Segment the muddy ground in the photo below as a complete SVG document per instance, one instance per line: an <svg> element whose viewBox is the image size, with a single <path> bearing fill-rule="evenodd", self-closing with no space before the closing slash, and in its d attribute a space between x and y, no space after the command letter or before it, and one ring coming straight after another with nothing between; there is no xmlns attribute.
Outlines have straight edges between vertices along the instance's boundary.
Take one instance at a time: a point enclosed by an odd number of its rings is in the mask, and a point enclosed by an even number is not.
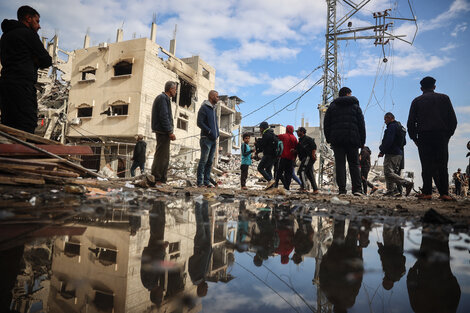
<svg viewBox="0 0 470 313"><path fill-rule="evenodd" d="M434 195L434 200L419 200L412 195L408 197L384 197L379 194L370 196L358 197L351 195L342 196L338 197L335 193L327 193L323 192L315 195L311 193L300 193L294 190L289 192L283 190L273 189L268 191L260 190L247 190L219 188L176 187L168 185L161 187L139 188L124 182L100 182L95 180L89 182L88 186L60 185L49 185L37 187L11 186L4 185L0 186L0 220L9 219L30 212L56 211L61 209L75 210L85 204L101 202L116 204L126 204L136 208L150 199L156 198L170 201L184 197L188 199L204 197L216 201L227 201L246 200L255 202L271 204L302 205L311 207L314 214L363 218L365 217L378 222L390 219L396 219L402 221L419 222L425 212L432 208L440 214L454 222L454 227L464 232L468 232L470 228L470 198L461 198L451 202L445 202L437 199L438 195Z"/></svg>

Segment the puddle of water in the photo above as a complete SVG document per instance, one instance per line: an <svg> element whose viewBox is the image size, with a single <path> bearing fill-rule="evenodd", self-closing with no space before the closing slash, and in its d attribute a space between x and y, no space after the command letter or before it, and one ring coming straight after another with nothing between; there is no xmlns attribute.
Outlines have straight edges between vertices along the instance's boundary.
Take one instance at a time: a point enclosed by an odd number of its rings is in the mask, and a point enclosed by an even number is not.
<svg viewBox="0 0 470 313"><path fill-rule="evenodd" d="M132 207L90 202L78 210L37 214L42 223L34 223L32 217L23 213L2 215L0 238L0 268L2 272L1 310L60 312L234 312L468 312L470 307L470 238L465 234L457 234L447 227L418 227L398 221L384 224L316 215L314 208L245 202L223 203L203 200L191 201L180 199L170 202L148 200Z"/></svg>

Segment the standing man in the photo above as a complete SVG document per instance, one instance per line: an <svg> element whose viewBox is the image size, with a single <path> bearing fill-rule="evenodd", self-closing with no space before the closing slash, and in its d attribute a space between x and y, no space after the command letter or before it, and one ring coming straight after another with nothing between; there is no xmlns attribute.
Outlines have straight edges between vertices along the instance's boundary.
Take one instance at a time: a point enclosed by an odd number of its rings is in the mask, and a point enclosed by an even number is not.
<svg viewBox="0 0 470 313"><path fill-rule="evenodd" d="M360 167L360 171L363 189L363 193L367 196L367 187L371 187L371 193L370 191L371 196L376 190L377 192L378 188L368 181L368 176L371 166L370 155L371 157L371 151L369 147L365 146L363 148L362 146L359 156Z"/></svg>
<svg viewBox="0 0 470 313"><path fill-rule="evenodd" d="M257 158L259 152L263 152L263 156L261 160L258 165L258 171L264 178L268 183L266 188L269 188L273 186L275 182L273 178L271 170L275 162L277 157L276 153L279 139L276 136L265 120L259 126L262 137L257 143L256 148L256 152L255 154Z"/></svg>
<svg viewBox="0 0 470 313"><path fill-rule="evenodd" d="M316 151L317 147L314 139L306 135L306 129L303 127L299 127L297 131L296 131L299 138L299 143L296 148L299 158L301 162L298 170L298 174L300 178L301 182L301 191L306 191L309 189L308 186L307 181L309 181L315 194L319 192L318 189L313 172L313 166L316 160Z"/></svg>
<svg viewBox="0 0 470 313"><path fill-rule="evenodd" d="M157 144L151 171L157 185L161 185L167 183L167 173L169 164L170 152L170 141L177 140L173 132L174 126L171 105L171 98L175 96L177 91L176 87L176 83L172 81L165 82L165 91L154 99L152 110L152 129L156 134L156 138Z"/></svg>
<svg viewBox="0 0 470 313"><path fill-rule="evenodd" d="M382 142L379 148L380 152L378 157L381 157L385 155L384 164L384 171L387 189L385 195L390 196L400 195L397 186L398 184L403 185L406 189L405 196L408 196L413 187L413 183L403 178L396 173L400 171L400 166L403 156L402 143L404 135L401 132L401 124L395 120L394 116L391 112L387 112L384 117L384 121L387 126Z"/></svg>
<svg viewBox="0 0 470 313"><path fill-rule="evenodd" d="M417 145L422 169L422 176L423 184L422 193L417 197L421 199L432 199L432 180L434 180L440 194L439 199L446 201L454 200L448 194L449 181L448 178L448 143L450 138L454 133L457 126L457 119L451 101L447 95L434 92L436 79L428 76L422 79L420 83L423 94L413 100L410 108L407 125L409 136Z"/></svg>
<svg viewBox="0 0 470 313"><path fill-rule="evenodd" d="M40 16L36 10L28 6L23 6L18 9L17 14L18 21L4 19L1 25L3 33L0 42L0 58L2 65L0 80L0 99L1 123L7 126L22 130L33 134L38 122L37 111L37 100L35 84L37 81L37 72L38 68L46 68L52 65L52 59L44 47L37 33L40 28L39 20Z"/></svg>
<svg viewBox="0 0 470 313"><path fill-rule="evenodd" d="M291 125L287 125L285 134L281 134L278 136L279 140L283 142L283 149L281 154L276 176L275 183L276 188L280 179L283 184L285 189L289 191L296 157L296 148L298 144L298 139L293 135L294 127Z"/></svg>
<svg viewBox="0 0 470 313"><path fill-rule="evenodd" d="M347 87L342 87L339 92L339 97L334 100L327 109L324 119L324 132L327 143L330 143L334 152L336 172L336 181L339 188L339 195L346 194L346 157L348 161L352 185L352 193L357 196L363 195L362 191L358 157L359 153L358 149L364 146L366 138L366 134L364 118L357 98L351 95L351 90Z"/></svg>
<svg viewBox="0 0 470 313"><path fill-rule="evenodd" d="M453 174L453 178L455 186L455 194L458 196L462 195L461 194L462 184L463 180L462 177L461 170L459 167L457 171Z"/></svg>
<svg viewBox="0 0 470 313"><path fill-rule="evenodd" d="M217 119L216 106L217 102L219 101L218 92L214 90L211 90L208 95L208 99L203 102L198 112L197 121L197 125L201 130L200 146L201 154L197 170L197 186L200 187L204 186L207 187L213 187L210 183L210 177L216 146L216 142L219 135L219 131Z"/></svg>
<svg viewBox="0 0 470 313"><path fill-rule="evenodd" d="M145 169L146 155L146 143L143 139L143 135L137 135L136 138L137 142L134 148L133 155L132 159L133 161L130 171L131 171L131 176L134 177L135 175L135 170L138 166L140 169L141 174L143 174Z"/></svg>

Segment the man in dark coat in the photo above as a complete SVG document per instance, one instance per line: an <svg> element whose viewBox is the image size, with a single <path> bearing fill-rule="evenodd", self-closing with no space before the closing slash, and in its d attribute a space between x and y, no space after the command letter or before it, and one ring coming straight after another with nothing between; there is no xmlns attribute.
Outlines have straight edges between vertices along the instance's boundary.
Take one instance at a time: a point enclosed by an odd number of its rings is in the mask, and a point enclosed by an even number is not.
<svg viewBox="0 0 470 313"><path fill-rule="evenodd" d="M200 144L201 154L197 170L197 187L213 187L210 183L210 175L217 144L217 140L219 136L219 132L218 119L216 109L216 105L219 100L218 92L214 90L211 90L208 95L208 99L203 102L198 112L197 121L197 126L201 129L200 138Z"/></svg>
<svg viewBox="0 0 470 313"><path fill-rule="evenodd" d="M258 171L264 178L268 183L267 188L273 186L275 182L273 178L271 170L277 157L276 153L277 149L277 144L278 140L272 129L271 129L266 121L263 121L259 126L262 137L257 143L256 148L256 157L259 152L263 152L263 156L261 160L258 165Z"/></svg>
<svg viewBox="0 0 470 313"><path fill-rule="evenodd" d="M448 193L449 182L448 167L448 143L450 138L454 133L457 126L457 119L451 102L448 96L444 94L434 92L436 79L428 76L422 79L420 83L423 94L413 100L410 108L407 125L409 136L414 141L418 148L420 160L422 168L422 177L423 183L422 194L418 196L421 199L432 199L432 180L434 180L440 194L439 199L446 201L453 200Z"/></svg>
<svg viewBox="0 0 470 313"><path fill-rule="evenodd" d="M327 143L330 143L334 152L336 171L336 179L339 190L339 194L346 194L346 157L348 161L352 185L352 193L358 196L362 195L362 191L358 157L359 153L358 149L365 145L366 135L364 117L360 108L358 99L351 95L351 90L347 87L342 87L339 92L339 97L334 100L327 109L324 119L324 132Z"/></svg>
<svg viewBox="0 0 470 313"><path fill-rule="evenodd" d="M165 184L167 180L167 173L169 164L170 152L170 141L176 140L175 134L173 133L174 127L171 105L171 98L175 96L177 91L176 87L176 83L172 81L168 81L165 85L165 91L154 99L152 110L152 129L156 134L156 138L157 144L151 171L155 179L157 185Z"/></svg>
<svg viewBox="0 0 470 313"><path fill-rule="evenodd" d="M33 134L38 122L37 111L37 100L35 84L37 81L37 72L38 68L46 68L52 65L52 59L43 45L37 33L40 28L39 20L40 16L36 10L28 6L23 6L18 9L17 14L18 21L4 19L1 25L3 33L0 42L0 58L2 65L0 80L0 99L1 123L7 126L19 129Z"/></svg>
<svg viewBox="0 0 470 313"><path fill-rule="evenodd" d="M132 159L133 161L130 171L131 171L131 176L134 177L135 175L135 170L138 166L140 168L141 174L143 174L145 169L146 153L146 143L143 139L143 135L137 135L136 138L137 142L134 148L133 155Z"/></svg>
<svg viewBox="0 0 470 313"><path fill-rule="evenodd" d="M384 164L384 171L387 189L386 195L391 196L398 195L397 185L399 184L406 187L406 191L405 195L408 196L413 187L413 183L403 178L396 173L400 171L400 166L403 156L403 149L401 134L400 132L401 128L401 124L395 120L394 116L391 112L387 112L384 117L384 120L387 126L382 142L379 148L380 152L378 157L381 157L385 155Z"/></svg>
<svg viewBox="0 0 470 313"><path fill-rule="evenodd" d="M300 178L301 182L301 190L309 190L308 186L307 181L309 181L312 187L314 193L318 193L318 189L313 172L313 166L316 160L316 154L317 146L314 139L306 135L306 129L303 127L298 127L297 134L299 138L299 142L296 148L300 161L301 162L298 170L298 174Z"/></svg>

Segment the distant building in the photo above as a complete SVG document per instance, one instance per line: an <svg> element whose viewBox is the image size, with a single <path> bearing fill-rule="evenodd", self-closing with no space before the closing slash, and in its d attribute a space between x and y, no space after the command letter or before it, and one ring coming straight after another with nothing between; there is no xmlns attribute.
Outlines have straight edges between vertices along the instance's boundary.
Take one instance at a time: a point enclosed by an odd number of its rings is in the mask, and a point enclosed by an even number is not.
<svg viewBox="0 0 470 313"><path fill-rule="evenodd" d="M196 124L197 114L201 104L215 85L215 69L198 56L186 58L176 58L175 53L176 40L172 39L169 52L156 43L156 25L152 23L151 38L141 38L122 41L122 30L118 29L116 43L102 43L97 46L89 47L90 38L86 35L83 49L75 50L72 63L71 84L69 96L67 119L72 122L67 131L67 138L73 142L90 145L95 152L95 156L84 158L84 167L98 170L107 164L121 176L127 176L131 163L130 159L135 142L134 136L141 133L147 143L147 169L152 165L155 146L155 137L151 128L151 114L153 101L164 89L165 82L171 80L177 83L177 94L172 100L172 106L176 139L171 146L172 157L178 157L187 161L191 161L199 157L199 129ZM238 98L224 96L217 110L222 131L218 144L222 147L222 151L231 151L232 139L232 131L240 124L241 116L236 109L236 105L243 101Z"/></svg>

